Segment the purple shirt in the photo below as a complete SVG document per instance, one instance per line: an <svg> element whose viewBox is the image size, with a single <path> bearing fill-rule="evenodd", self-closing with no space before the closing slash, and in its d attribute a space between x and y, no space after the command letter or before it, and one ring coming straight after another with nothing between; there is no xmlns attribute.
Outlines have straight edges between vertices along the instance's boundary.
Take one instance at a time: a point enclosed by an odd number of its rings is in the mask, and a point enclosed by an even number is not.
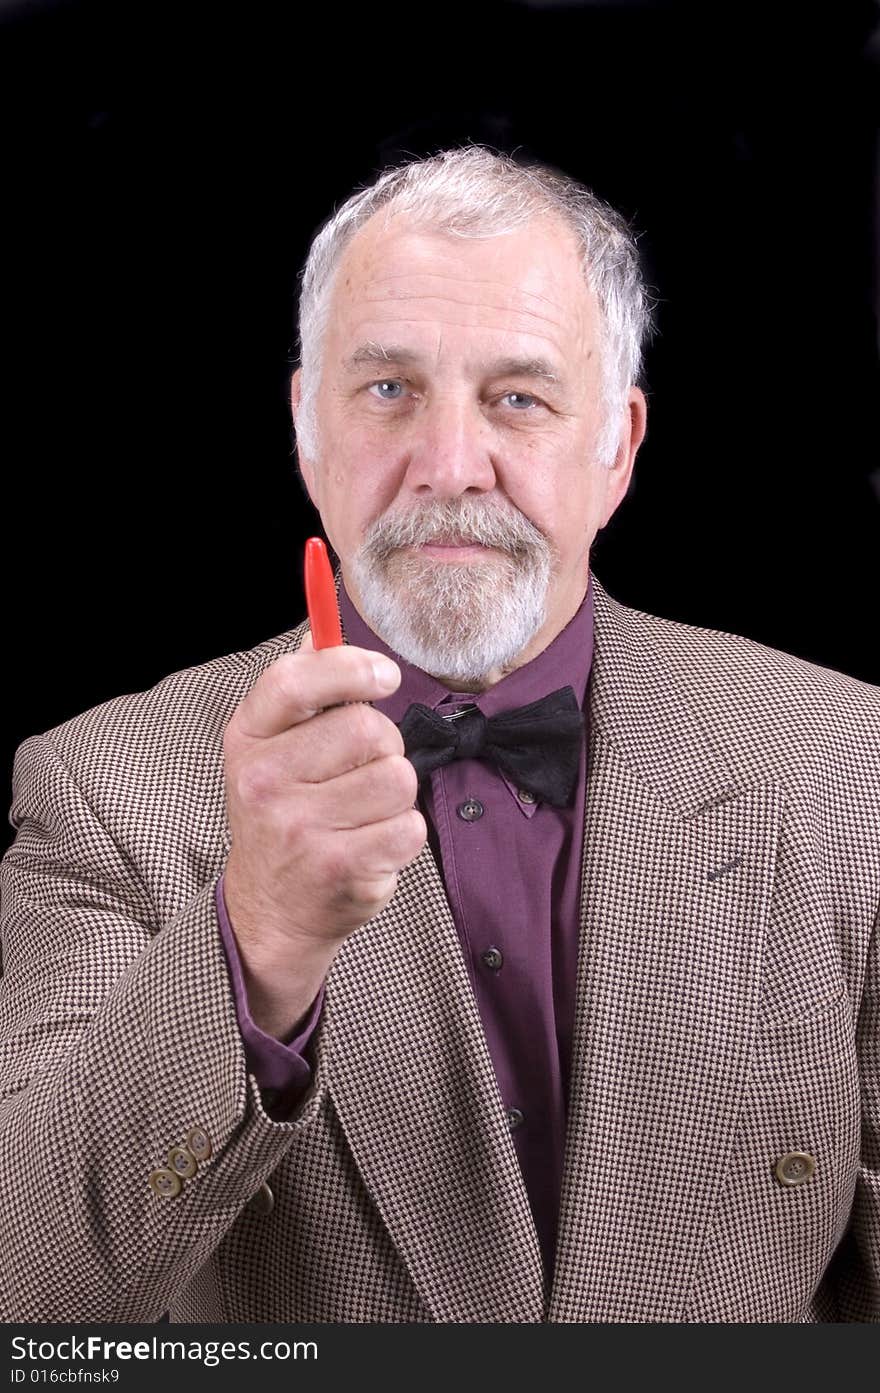
<svg viewBox="0 0 880 1393"><path fill-rule="evenodd" d="M561 809L531 800L489 762L465 758L438 769L420 787L419 806L426 818L431 846L441 872L529 1198L548 1275L552 1275L563 1162L577 960L586 756L583 748L574 805ZM401 668L402 682L395 694L373 704L397 724L414 700L445 713L474 702L487 717L534 701L569 684L583 708L592 658L593 614L591 587L575 616L544 652L481 694L450 693L438 680L401 659L367 627L340 584L340 613L347 642L392 656ZM250 1019L235 943L223 902L221 878L217 891L217 906L248 1063L260 1086L277 1094L276 1115L284 1116L307 1088L311 1072L307 1057L308 1042L320 1015L323 987L296 1037L285 1045L262 1032ZM457 812L467 802L483 807L478 816L466 821Z"/></svg>

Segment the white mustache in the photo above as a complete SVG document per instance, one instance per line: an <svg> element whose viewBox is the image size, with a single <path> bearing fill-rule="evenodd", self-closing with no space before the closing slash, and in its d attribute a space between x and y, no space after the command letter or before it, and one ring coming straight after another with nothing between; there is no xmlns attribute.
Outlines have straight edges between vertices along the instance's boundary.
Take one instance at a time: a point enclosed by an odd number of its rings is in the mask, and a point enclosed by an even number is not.
<svg viewBox="0 0 880 1393"><path fill-rule="evenodd" d="M428 544L479 545L500 549L515 555L537 550L544 551L549 545L542 533L518 511L501 511L494 507L469 503L463 500L455 503L439 501L403 514L392 514L381 517L368 528L364 541L364 549L373 559L383 560L393 551L403 547Z"/></svg>

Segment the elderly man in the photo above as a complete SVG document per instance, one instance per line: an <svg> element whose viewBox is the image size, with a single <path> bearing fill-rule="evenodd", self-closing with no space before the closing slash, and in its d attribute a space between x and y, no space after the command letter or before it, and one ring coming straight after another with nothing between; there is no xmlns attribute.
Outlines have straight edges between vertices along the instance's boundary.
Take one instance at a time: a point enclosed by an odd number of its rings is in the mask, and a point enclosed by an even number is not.
<svg viewBox="0 0 880 1393"><path fill-rule="evenodd" d="M624 497L646 421L638 367L649 315L633 243L620 218L572 180L470 147L393 170L343 205L311 247L301 298L301 362L291 392L302 474L336 554L344 646L313 651L306 626L107 703L23 744L16 759L12 815L18 837L4 859L0 1133L4 1170L0 1312L8 1320L224 1321L721 1322L871 1321L880 1317L880 1095L877 926L880 901L880 692L738 637L653 618L615 603L589 569L590 543Z"/></svg>

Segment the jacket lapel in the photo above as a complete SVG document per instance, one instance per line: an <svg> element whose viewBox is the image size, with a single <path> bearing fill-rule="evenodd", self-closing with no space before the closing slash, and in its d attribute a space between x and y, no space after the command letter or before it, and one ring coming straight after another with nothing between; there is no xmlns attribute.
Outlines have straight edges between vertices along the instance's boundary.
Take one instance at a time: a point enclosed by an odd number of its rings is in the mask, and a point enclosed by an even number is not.
<svg viewBox="0 0 880 1393"><path fill-rule="evenodd" d="M543 1273L534 1224L457 935L436 863L428 847L402 874L391 904L347 941L334 962L327 981L323 1038L331 1096L359 1171L432 1319L444 1322L540 1322L544 1308Z"/></svg>
<svg viewBox="0 0 880 1393"><path fill-rule="evenodd" d="M773 781L751 782L715 734L691 709L675 672L676 660L655 646L656 621L618 605L596 584L596 643L590 685L590 742L586 802L576 1020L557 1260L548 1316L551 1321L686 1321L688 1295L728 1162L747 1078L749 1052L757 1005L762 942L772 893L775 847L783 798ZM724 673L711 666L687 680L724 686Z"/></svg>

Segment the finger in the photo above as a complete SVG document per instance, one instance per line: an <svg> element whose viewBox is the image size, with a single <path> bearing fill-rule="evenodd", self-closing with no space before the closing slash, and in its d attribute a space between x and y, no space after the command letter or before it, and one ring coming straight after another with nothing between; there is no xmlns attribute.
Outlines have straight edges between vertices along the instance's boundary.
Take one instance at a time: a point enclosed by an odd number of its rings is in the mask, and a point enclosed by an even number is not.
<svg viewBox="0 0 880 1393"><path fill-rule="evenodd" d="M401 677L399 666L383 655L350 644L317 651L300 651L282 656L263 673L238 708L233 719L238 732L253 738L269 738L314 716L324 709L346 702L372 701L389 695L399 684Z"/></svg>
<svg viewBox="0 0 880 1393"><path fill-rule="evenodd" d="M315 789L313 811L314 825L323 826L331 830L349 830L383 822L411 809L418 795L418 779L413 765L403 755L393 755L378 759L323 783Z"/></svg>
<svg viewBox="0 0 880 1393"><path fill-rule="evenodd" d="M369 899L370 885L399 871L419 854L427 839L427 829L424 817L417 809L409 809L391 818L355 829L344 835L337 861L328 867L332 878L344 894L356 891Z"/></svg>
<svg viewBox="0 0 880 1393"><path fill-rule="evenodd" d="M371 761L404 754L404 741L397 726L386 716L370 705L355 703L324 710L307 723L292 727L265 743L261 750L267 760L275 763L280 786L291 789L301 783L319 783L336 778Z"/></svg>

